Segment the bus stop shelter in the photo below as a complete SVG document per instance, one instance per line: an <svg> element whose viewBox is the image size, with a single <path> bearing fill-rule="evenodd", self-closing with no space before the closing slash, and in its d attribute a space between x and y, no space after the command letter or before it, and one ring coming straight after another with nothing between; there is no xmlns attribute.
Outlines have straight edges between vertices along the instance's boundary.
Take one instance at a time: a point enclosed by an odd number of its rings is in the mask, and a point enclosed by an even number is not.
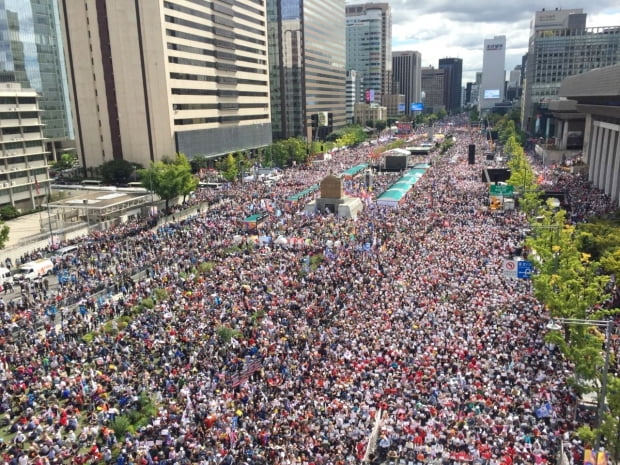
<svg viewBox="0 0 620 465"><path fill-rule="evenodd" d="M58 227L62 227L63 224L85 221L89 224L116 219L126 215L134 214L152 203L153 195L148 192L127 192L115 190L78 190L68 198L48 203L48 208Z"/></svg>

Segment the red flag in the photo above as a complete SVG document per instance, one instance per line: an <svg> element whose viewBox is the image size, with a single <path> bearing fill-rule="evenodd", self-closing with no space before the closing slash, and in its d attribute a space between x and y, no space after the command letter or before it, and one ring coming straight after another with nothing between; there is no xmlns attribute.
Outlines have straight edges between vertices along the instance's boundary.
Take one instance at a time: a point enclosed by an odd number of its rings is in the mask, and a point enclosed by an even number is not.
<svg viewBox="0 0 620 465"><path fill-rule="evenodd" d="M39 195L40 195L40 187L35 173L34 178L34 179L36 194Z"/></svg>

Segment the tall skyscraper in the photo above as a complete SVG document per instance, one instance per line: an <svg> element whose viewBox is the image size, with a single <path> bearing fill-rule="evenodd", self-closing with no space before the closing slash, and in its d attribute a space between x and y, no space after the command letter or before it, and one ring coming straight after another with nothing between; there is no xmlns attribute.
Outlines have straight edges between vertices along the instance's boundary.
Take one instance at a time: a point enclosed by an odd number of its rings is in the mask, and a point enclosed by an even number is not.
<svg viewBox="0 0 620 465"><path fill-rule="evenodd" d="M586 14L580 9L536 11L531 23L529 45L525 73L522 119L522 127L531 134L540 137L548 137L553 134L552 123L553 119L548 110L549 101L556 99L561 83L566 77L586 72L595 69L620 63L620 26L586 28Z"/></svg>
<svg viewBox="0 0 620 465"><path fill-rule="evenodd" d="M487 110L493 108L496 103L500 103L504 100L505 74L506 36L496 36L492 39L485 39L483 47L483 59L482 80L479 92L479 110Z"/></svg>
<svg viewBox="0 0 620 465"><path fill-rule="evenodd" d="M437 69L430 67L426 68L422 68L421 77L421 87L424 94L424 101L425 111L431 112L435 112L441 109L445 109L446 102L445 99L446 94L445 90L446 86L446 77L447 71L444 69Z"/></svg>
<svg viewBox="0 0 620 465"><path fill-rule="evenodd" d="M43 125L43 134L46 139L46 149L55 159L63 147L73 146L73 127L65 67L58 9L56 0L0 0L0 82L15 82L20 84L23 89L32 89L39 93L38 101Z"/></svg>
<svg viewBox="0 0 620 465"><path fill-rule="evenodd" d="M462 76L462 69L463 61L459 58L443 58L439 60L439 69L446 69L446 110L449 112L455 112L459 111L461 104Z"/></svg>
<svg viewBox="0 0 620 465"><path fill-rule="evenodd" d="M347 70L353 69L362 75L367 89L373 91L367 95L374 95L375 103L381 103L380 96L391 93L392 67L392 52L391 48L392 32L391 6L387 3L366 3L346 5L346 64Z"/></svg>
<svg viewBox="0 0 620 465"><path fill-rule="evenodd" d="M116 158L147 165L180 152L190 157L197 155L216 157L230 152L250 150L271 143L266 14L264 4L250 0L238 0L234 2L211 2L180 0L129 2L125 0L98 0L87 2L60 0L64 29L72 101L75 107L78 149L85 167L97 166Z"/></svg>
<svg viewBox="0 0 620 465"><path fill-rule="evenodd" d="M354 124L355 104L360 102L362 100L363 90L363 81L355 70L348 70L346 76L347 76L346 85L346 118L347 124Z"/></svg>
<svg viewBox="0 0 620 465"><path fill-rule="evenodd" d="M345 12L344 0L267 0L269 39L269 57L273 134L274 139L303 136L313 139L325 136L334 129L346 125L345 110L346 71L345 66Z"/></svg>
<svg viewBox="0 0 620 465"><path fill-rule="evenodd" d="M411 104L421 102L421 77L422 69L420 52L414 51L397 51L392 53L393 87L394 94L405 94L405 110L406 114L411 114Z"/></svg>

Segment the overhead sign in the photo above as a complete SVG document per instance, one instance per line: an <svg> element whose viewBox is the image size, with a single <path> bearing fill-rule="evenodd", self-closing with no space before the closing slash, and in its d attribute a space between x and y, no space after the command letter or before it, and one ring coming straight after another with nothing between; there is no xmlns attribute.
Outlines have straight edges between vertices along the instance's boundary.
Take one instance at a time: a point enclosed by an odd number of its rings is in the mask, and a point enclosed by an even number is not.
<svg viewBox="0 0 620 465"><path fill-rule="evenodd" d="M514 186L510 185L491 185L490 188L490 195L493 196L512 196L514 193Z"/></svg>
<svg viewBox="0 0 620 465"><path fill-rule="evenodd" d="M523 279L529 279L531 276L533 269L533 265L531 261L525 260L521 260L517 262L517 277Z"/></svg>

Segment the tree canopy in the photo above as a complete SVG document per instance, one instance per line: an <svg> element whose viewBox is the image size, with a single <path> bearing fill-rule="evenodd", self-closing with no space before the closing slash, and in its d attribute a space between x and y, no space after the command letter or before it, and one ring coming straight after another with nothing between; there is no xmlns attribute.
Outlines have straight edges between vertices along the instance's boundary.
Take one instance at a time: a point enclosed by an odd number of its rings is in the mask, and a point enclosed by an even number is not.
<svg viewBox="0 0 620 465"><path fill-rule="evenodd" d="M102 164L100 170L103 182L109 184L119 185L126 184L131 181L136 170L141 168L140 165L121 159L114 159Z"/></svg>
<svg viewBox="0 0 620 465"><path fill-rule="evenodd" d="M0 222L0 249L3 249L6 245L7 241L8 243L10 229L7 225Z"/></svg>
<svg viewBox="0 0 620 465"><path fill-rule="evenodd" d="M183 154L177 154L174 160L159 161L152 164L149 168L138 170L138 176L144 187L150 188L162 199L166 202L165 209L169 209L169 201L178 196L185 196L196 189L198 185L198 179L191 172L191 167L187 157Z"/></svg>
<svg viewBox="0 0 620 465"><path fill-rule="evenodd" d="M77 163L77 159L76 155L69 153L63 153L56 162L53 163L53 168L59 171L69 169L75 167L76 163Z"/></svg>

